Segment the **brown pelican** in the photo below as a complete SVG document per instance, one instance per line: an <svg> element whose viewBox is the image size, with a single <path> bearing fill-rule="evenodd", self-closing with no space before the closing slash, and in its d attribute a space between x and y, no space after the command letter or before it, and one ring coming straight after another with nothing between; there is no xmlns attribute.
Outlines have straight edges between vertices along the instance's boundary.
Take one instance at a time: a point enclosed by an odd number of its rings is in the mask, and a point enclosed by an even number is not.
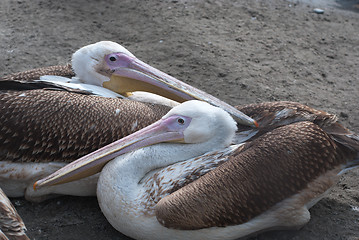
<svg viewBox="0 0 359 240"><path fill-rule="evenodd" d="M25 234L26 229L25 225L12 204L6 196L4 192L0 188L0 239L3 240L26 240L30 239Z"/></svg>
<svg viewBox="0 0 359 240"><path fill-rule="evenodd" d="M251 135L257 134L254 140L231 146L236 130L236 124L227 112L203 102L195 101L188 101L174 108L158 121L143 129L71 163L48 177L37 182L34 187L39 189L43 186L67 182L99 171L103 165L97 188L97 195L101 209L108 220L117 230L136 239L235 239L269 229L278 228L299 228L310 220L309 208L322 198L335 183L342 172L358 163L359 139L357 135L339 125L333 116L295 103L267 103L242 107L267 123L267 128L273 128L265 133L246 131L241 133Z"/></svg>
<svg viewBox="0 0 359 240"><path fill-rule="evenodd" d="M126 49L117 43L103 41L83 47L74 53L72 60L73 74L70 65L37 69L11 75L0 80L0 120L1 124L0 133L0 186L9 197L16 197L25 196L29 200L38 201L48 194L95 195L96 177L60 188L56 187L34 192L32 186L34 181L51 173L68 163L82 156L148 125L163 116L171 108L154 103L163 103L172 106L188 99L201 99L222 107L231 113L238 122L250 125L256 125L254 121L227 104L156 69L141 61Z"/></svg>

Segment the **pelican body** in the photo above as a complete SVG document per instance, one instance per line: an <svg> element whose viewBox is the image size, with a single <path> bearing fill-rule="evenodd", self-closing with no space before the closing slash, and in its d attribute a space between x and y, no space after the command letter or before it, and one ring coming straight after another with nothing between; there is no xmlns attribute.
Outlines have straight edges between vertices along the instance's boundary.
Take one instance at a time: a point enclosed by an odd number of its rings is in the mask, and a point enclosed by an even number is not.
<svg viewBox="0 0 359 240"><path fill-rule="evenodd" d="M73 184L60 187L53 187L34 192L32 186L37 179L46 176L62 167L68 163L82 156L136 131L158 120L174 106L189 99L202 99L227 109L239 122L255 126L254 121L229 105L152 67L136 58L133 54L119 44L107 41L103 41L81 48L73 54L71 65L46 67L7 76L0 80L0 186L9 197L19 197L23 196L32 201L40 201L47 198L48 194L66 194L84 196L95 195L97 176Z"/></svg>
<svg viewBox="0 0 359 240"><path fill-rule="evenodd" d="M33 188L40 189L44 186L60 184L93 174L101 170L97 188L97 194L101 210L114 228L135 239L235 239L273 228L299 228L310 220L309 208L322 198L337 181L342 172L358 163L359 139L357 135L344 128L326 114L328 118L319 125L314 123L323 113L295 103L267 103L268 109L279 110L274 114L264 111L255 116L264 121L272 119L267 126L268 131L264 133L264 128L252 132L247 130L240 132L241 136L247 134L246 142L232 145L233 140L245 138L235 138L237 127L232 118L222 110L199 101L189 101L175 107L158 121L143 129L75 161L49 176L37 182ZM266 104L243 107L249 112L258 109L264 109ZM306 112L315 112L318 116L307 114L299 114ZM312 118L313 123L302 118ZM289 110L298 109L296 114ZM282 119L295 122L290 124ZM283 124L278 124L280 117Z"/></svg>

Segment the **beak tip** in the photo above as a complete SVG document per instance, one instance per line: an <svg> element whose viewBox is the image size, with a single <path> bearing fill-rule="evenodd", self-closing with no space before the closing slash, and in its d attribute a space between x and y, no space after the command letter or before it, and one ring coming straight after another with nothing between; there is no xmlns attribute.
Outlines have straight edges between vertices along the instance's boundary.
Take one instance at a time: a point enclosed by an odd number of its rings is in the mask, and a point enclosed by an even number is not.
<svg viewBox="0 0 359 240"><path fill-rule="evenodd" d="M38 181L37 181L33 184L33 188L35 192L36 191L38 186Z"/></svg>
<svg viewBox="0 0 359 240"><path fill-rule="evenodd" d="M254 126L255 124L256 128L259 128L259 125L257 121L255 119L254 121Z"/></svg>

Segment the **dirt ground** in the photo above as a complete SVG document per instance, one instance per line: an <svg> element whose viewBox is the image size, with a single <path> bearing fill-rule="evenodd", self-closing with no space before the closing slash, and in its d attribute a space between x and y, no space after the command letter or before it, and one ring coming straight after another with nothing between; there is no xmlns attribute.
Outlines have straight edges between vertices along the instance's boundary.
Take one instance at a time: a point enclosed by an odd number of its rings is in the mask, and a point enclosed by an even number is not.
<svg viewBox="0 0 359 240"><path fill-rule="evenodd" d="M234 105L266 101L288 100L300 102L338 115L342 123L353 131L359 132L359 1L309 1L260 0L242 1L220 0L164 0L160 1L108 0L97 1L93 0L1 0L0 5L0 74L4 75L37 67L67 63L75 50L85 45L102 40L111 40L122 44L142 60L184 81L210 93ZM28 234L33 239L128 239L112 228L102 214L94 197L61 197L38 204L28 202L23 199L12 199L28 228ZM330 194L311 209L312 220L299 231L275 231L264 233L252 238L260 240L293 239L359 240L359 168L346 173ZM315 6L325 10L324 14L312 13Z"/></svg>

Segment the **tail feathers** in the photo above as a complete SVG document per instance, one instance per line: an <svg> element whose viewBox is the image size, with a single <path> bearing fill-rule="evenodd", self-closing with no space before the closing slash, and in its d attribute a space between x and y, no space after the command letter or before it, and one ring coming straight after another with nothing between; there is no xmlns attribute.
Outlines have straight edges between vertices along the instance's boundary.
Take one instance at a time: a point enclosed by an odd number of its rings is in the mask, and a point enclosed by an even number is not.
<svg viewBox="0 0 359 240"><path fill-rule="evenodd" d="M354 168L359 167L359 135L349 130L338 123L335 123L331 125L326 127L325 130L328 133L332 136L333 140L341 146L345 148L344 154L346 155L348 161L347 162L343 167L339 174L340 175Z"/></svg>
<svg viewBox="0 0 359 240"><path fill-rule="evenodd" d="M356 158L353 160L344 165L342 170L337 174L340 175L341 175L346 172L352 169L359 167L359 153Z"/></svg>
<svg viewBox="0 0 359 240"><path fill-rule="evenodd" d="M332 134L333 139L337 142L355 152L358 154L359 152L359 135L352 133L351 134L341 135L336 134Z"/></svg>
<svg viewBox="0 0 359 240"><path fill-rule="evenodd" d="M354 168L359 166L359 153L357 157L357 158L353 160L348 163L347 162L346 168Z"/></svg>
<svg viewBox="0 0 359 240"><path fill-rule="evenodd" d="M359 135L355 134L351 134L349 135L339 135L333 136L334 140L336 141L347 148L349 148L351 151L349 158L354 157L346 163L343 167L339 174L340 175L352 169L359 167Z"/></svg>
<svg viewBox="0 0 359 240"><path fill-rule="evenodd" d="M335 141L340 144L344 146L357 153L359 152L359 135L342 126L342 125L336 122L327 126L323 126L322 128L326 133L330 134Z"/></svg>

